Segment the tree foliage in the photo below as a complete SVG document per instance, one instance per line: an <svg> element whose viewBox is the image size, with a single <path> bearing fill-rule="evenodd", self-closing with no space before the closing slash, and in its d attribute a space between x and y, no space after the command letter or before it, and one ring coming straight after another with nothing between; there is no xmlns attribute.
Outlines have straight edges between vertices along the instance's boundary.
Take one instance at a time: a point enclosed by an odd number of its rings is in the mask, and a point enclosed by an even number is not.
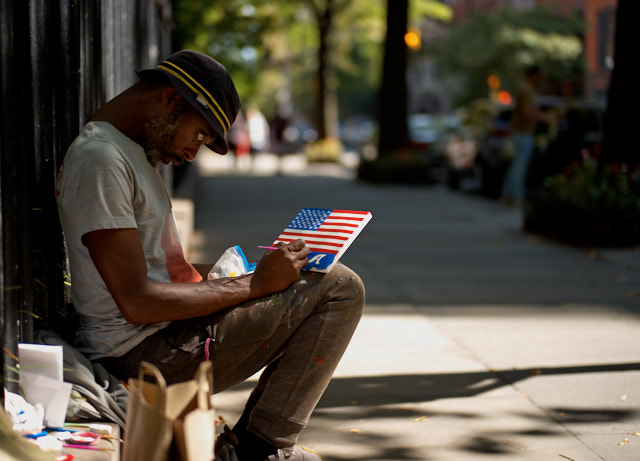
<svg viewBox="0 0 640 461"><path fill-rule="evenodd" d="M333 74L329 73L326 84L337 92L340 118L364 112L374 115L376 111L377 92L381 79L383 48L385 38L387 9L385 0L173 0L179 46L195 49L210 54L224 64L232 75L244 105L256 105L268 115L273 115L285 99L290 99L295 113L310 116L316 107L318 84L316 77L320 66L320 23L318 19L331 6L332 24L327 38L330 51L328 65ZM450 8L435 0L410 0L409 22L416 25L425 15L447 22L452 14Z"/></svg>
<svg viewBox="0 0 640 461"><path fill-rule="evenodd" d="M552 82L575 81L583 76L584 58L580 35L584 29L583 20L576 16L566 17L558 17L545 7L522 11L508 8L492 13L476 13L463 22L452 24L445 39L433 51L443 71L448 76L455 76L460 82L455 99L458 104L465 104L473 100L487 95L486 78L492 74L497 75L507 89L512 88L521 76L524 68L533 64L542 66L548 79Z"/></svg>
<svg viewBox="0 0 640 461"><path fill-rule="evenodd" d="M212 55L226 66L233 77L244 105L256 105L269 115L275 113L282 102L278 97L291 98L294 112L309 115L313 112L315 105L314 96L317 92L316 73L319 65L318 52L320 45L318 14L327 8L329 0L288 1L284 0L174 0L174 12L180 46L195 49ZM333 0L334 15L328 43L332 52L329 64L335 71L334 81L328 83L339 91L341 107L345 108L344 112L357 111L357 107L371 107L379 77L379 69L384 28L385 11L381 0Z"/></svg>

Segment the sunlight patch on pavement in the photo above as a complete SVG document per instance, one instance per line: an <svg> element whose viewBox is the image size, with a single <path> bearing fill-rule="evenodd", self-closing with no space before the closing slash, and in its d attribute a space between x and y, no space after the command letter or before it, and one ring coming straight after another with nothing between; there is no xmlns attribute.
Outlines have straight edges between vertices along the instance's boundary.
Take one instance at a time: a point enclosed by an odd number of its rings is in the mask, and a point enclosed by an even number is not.
<svg viewBox="0 0 640 461"><path fill-rule="evenodd" d="M334 375L337 377L387 375L424 374L433 372L474 371L484 370L481 364L465 353L455 344L438 332L428 317L421 315L399 315L393 312L387 314L367 314L365 309L365 313ZM437 358L444 356L449 357L445 363Z"/></svg>
<svg viewBox="0 0 640 461"><path fill-rule="evenodd" d="M358 161L357 153L345 152L338 162L316 163L309 163L303 153L285 155L281 156L271 153L259 153L237 157L231 152L223 156L206 149L202 149L195 160L201 177L211 177L225 175L271 176L279 174L295 176L327 176L348 179L354 179Z"/></svg>

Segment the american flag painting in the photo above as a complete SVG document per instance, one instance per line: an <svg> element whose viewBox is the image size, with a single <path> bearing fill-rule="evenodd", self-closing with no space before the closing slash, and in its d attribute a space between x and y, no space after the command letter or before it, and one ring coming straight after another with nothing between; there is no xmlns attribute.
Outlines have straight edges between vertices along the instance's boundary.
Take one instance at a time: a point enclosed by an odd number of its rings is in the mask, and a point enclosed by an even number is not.
<svg viewBox="0 0 640 461"><path fill-rule="evenodd" d="M282 242L288 243L299 238L303 239L311 251L309 257L309 264L303 269L322 272L328 272L344 253L372 217L371 213L367 211L311 208L303 208L282 232L274 243Z"/></svg>

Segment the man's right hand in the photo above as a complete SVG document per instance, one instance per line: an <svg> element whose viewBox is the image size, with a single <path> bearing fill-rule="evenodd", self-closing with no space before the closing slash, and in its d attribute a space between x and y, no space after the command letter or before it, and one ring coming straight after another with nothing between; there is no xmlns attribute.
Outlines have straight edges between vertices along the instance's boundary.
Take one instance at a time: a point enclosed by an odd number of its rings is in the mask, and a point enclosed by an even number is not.
<svg viewBox="0 0 640 461"><path fill-rule="evenodd" d="M308 257L310 250L301 238L287 244L281 243L277 244L278 250L268 250L257 265L251 281L251 290L258 298L266 295L284 290L290 286L298 277L302 268L308 264Z"/></svg>

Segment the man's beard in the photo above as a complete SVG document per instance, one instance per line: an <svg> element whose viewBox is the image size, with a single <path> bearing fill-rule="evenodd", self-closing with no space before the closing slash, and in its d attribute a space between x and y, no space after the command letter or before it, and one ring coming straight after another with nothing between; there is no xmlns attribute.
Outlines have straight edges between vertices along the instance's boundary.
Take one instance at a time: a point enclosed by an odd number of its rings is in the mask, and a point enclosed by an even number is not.
<svg viewBox="0 0 640 461"><path fill-rule="evenodd" d="M176 113L166 114L160 115L151 119L145 123L145 132L143 146L147 159L152 166L156 167L158 163L165 159L170 159L174 162L181 162L183 159L176 153L167 151L165 146L169 145L171 141L175 138L180 121L185 112L178 112Z"/></svg>

